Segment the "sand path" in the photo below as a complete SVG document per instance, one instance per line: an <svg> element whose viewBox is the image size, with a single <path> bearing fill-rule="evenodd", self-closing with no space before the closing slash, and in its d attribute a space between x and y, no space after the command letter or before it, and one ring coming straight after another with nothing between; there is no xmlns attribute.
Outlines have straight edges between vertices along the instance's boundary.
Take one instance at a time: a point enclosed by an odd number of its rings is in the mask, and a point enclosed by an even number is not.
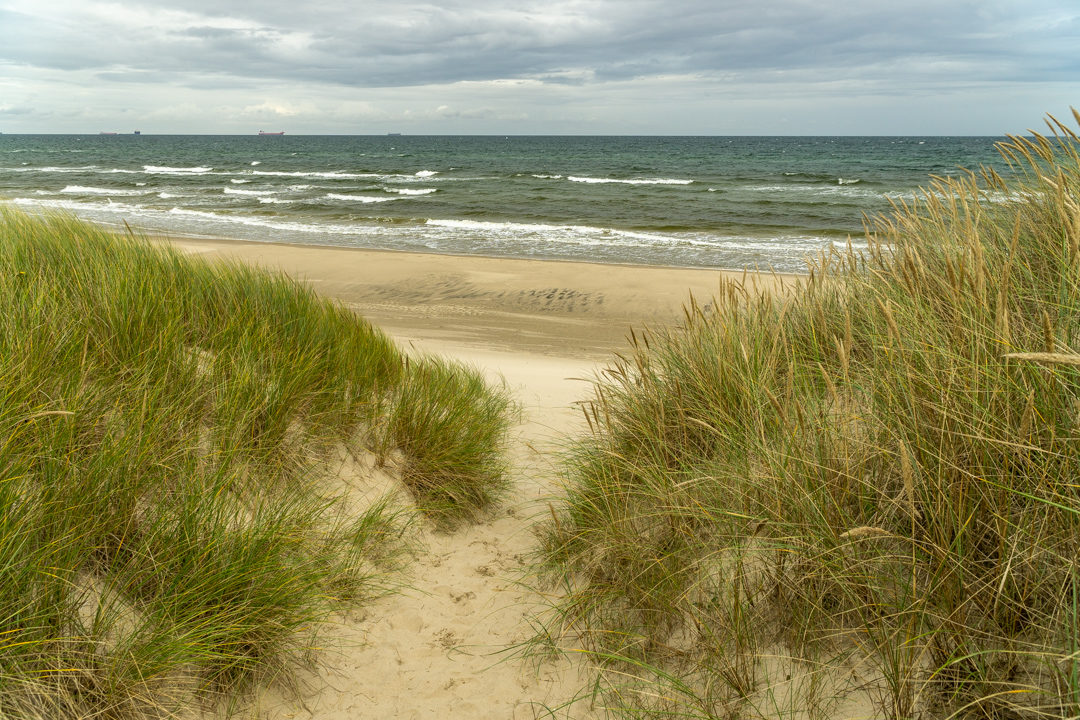
<svg viewBox="0 0 1080 720"><path fill-rule="evenodd" d="M422 255L208 240L181 240L173 243L188 252L232 258L284 271L371 318L411 351L438 353L478 366L494 381L505 381L523 407L523 423L516 428L512 445L512 488L504 505L483 522L447 534L424 528L405 591L374 602L345 620L336 634L336 651L327 654L328 668L308 681L302 703L286 701L273 690L259 697L253 709L258 717L279 718L509 719L602 717L585 698L572 703L584 684L587 669L574 657L538 663L515 656L511 649L530 636L532 611L547 604L543 596L517 582L537 542L531 527L548 513L547 499L556 493L556 454L568 434L581 431L585 423L575 403L590 396L588 382L611 352L624 348L629 328L677 322L690 292L706 304L726 274L716 271Z"/></svg>
<svg viewBox="0 0 1080 720"><path fill-rule="evenodd" d="M531 634L530 620L545 598L520 583L520 575L536 545L532 518L548 514L546 499L555 492L553 458L565 433L585 424L573 403L588 393L588 385L581 379L594 370L592 362L492 350L398 335L397 340L415 352L438 352L480 367L494 382L506 382L523 407L523 422L514 430L512 442L513 485L505 503L483 522L448 533L424 527L409 572L404 592L386 597L352 614L333 634L338 648L326 655L327 667L305 683L309 690L300 705L271 690L256 700L256 716L268 718L399 718L403 720L497 718L517 719L598 717L586 701L570 703L585 682L584 669L570 659L538 661L521 659L513 649Z"/></svg>
<svg viewBox="0 0 1080 720"><path fill-rule="evenodd" d="M409 572L409 587L401 594L383 598L356 615L357 622L342 627L341 653L321 678L324 688L305 701L306 708L278 706L267 717L294 718L442 718L449 720L486 717L511 719L596 717L585 702L563 708L583 684L582 669L569 661L536 663L512 656L512 647L529 637L531 611L545 600L517 582L535 544L531 518L548 511L543 499L552 493L552 455L562 432L579 422L570 405L588 390L584 382L566 379L592 371L590 363L424 342L415 338L398 337L408 346L452 356L480 367L494 379L504 378L524 407L524 423L515 429L513 445L513 487L506 503L486 521L449 533L426 529Z"/></svg>

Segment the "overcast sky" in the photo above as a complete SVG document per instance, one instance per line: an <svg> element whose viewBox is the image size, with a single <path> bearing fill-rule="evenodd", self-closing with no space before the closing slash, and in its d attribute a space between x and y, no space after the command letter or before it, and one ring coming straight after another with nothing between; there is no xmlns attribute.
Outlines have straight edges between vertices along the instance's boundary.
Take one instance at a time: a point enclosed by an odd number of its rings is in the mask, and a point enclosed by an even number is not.
<svg viewBox="0 0 1080 720"><path fill-rule="evenodd" d="M300 134L842 134L969 134L996 135L1040 126L1045 112L1067 118L1070 105L1080 106L1080 0L436 0L353 0L0 0L0 132L253 133L260 129Z"/></svg>

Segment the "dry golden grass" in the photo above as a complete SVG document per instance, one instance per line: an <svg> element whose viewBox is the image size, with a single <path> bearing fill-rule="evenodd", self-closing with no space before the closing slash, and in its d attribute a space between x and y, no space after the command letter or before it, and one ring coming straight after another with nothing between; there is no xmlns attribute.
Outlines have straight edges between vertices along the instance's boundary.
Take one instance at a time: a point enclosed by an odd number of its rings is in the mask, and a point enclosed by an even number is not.
<svg viewBox="0 0 1080 720"><path fill-rule="evenodd" d="M1050 118L1051 136L1012 137L1000 146L1009 172L983 168L958 178L934 178L922 197L868 223L869 253L840 252L819 258L805 284L775 296L728 286L707 314L692 304L680 329L638 336L632 354L617 359L596 385L596 398L586 411L592 433L574 447L567 464L567 498L544 529L543 573L566 589L537 642L573 644L598 659L597 693L618 715L710 717L829 717L872 705L874 714L891 718L927 717L1064 718L1080 715L1080 327L1080 159L1074 130Z"/></svg>

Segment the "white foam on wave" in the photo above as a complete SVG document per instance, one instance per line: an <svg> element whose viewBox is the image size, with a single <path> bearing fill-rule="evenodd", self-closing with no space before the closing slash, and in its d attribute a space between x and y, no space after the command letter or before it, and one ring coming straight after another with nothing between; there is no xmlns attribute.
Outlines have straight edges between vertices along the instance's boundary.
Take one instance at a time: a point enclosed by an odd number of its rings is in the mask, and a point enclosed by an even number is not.
<svg viewBox="0 0 1080 720"><path fill-rule="evenodd" d="M530 176L539 179L562 179L564 175L558 174L533 174Z"/></svg>
<svg viewBox="0 0 1080 720"><path fill-rule="evenodd" d="M530 223L498 222L469 220L447 219L426 219L425 224L431 226L470 230L520 231L534 232L559 227L550 225Z"/></svg>
<svg viewBox="0 0 1080 720"><path fill-rule="evenodd" d="M860 183L862 179L847 179L840 177L837 184L840 185L851 185Z"/></svg>
<svg viewBox="0 0 1080 720"><path fill-rule="evenodd" d="M253 161L249 164L252 166L257 166L261 164L261 161Z"/></svg>
<svg viewBox="0 0 1080 720"><path fill-rule="evenodd" d="M0 171L9 172L32 172L55 173L72 173L87 172L96 170L98 166L90 165L92 166L72 167L59 167L53 166L39 167L29 167L29 166L10 168L0 168Z"/></svg>
<svg viewBox="0 0 1080 720"><path fill-rule="evenodd" d="M1006 192L998 191L987 191L985 190L980 193L981 198L986 201L995 204L1006 204L1017 203L1034 200L1038 197L1037 193L1029 191L1010 191ZM945 197L939 193L934 194L943 199Z"/></svg>
<svg viewBox="0 0 1080 720"><path fill-rule="evenodd" d="M358 202L366 204L371 203L378 203L392 201L400 198L392 197L381 197L363 196L342 194L328 193L325 198L334 200Z"/></svg>
<svg viewBox="0 0 1080 720"><path fill-rule="evenodd" d="M371 225L340 225L329 223L305 223L240 214L225 214L175 207L168 210L143 207L117 202L98 203L61 200L37 200L29 198L16 198L12 200L15 205L68 210L77 214L82 213L91 218L95 214L123 215L135 222L145 222L162 224L166 227L176 228L178 223L196 223L188 228L199 233L224 225L252 227L317 236L376 236L395 232L395 230Z"/></svg>
<svg viewBox="0 0 1080 720"><path fill-rule="evenodd" d="M311 224L269 219L255 216L237 215L226 215L175 207L166 214L176 217L184 217L221 223L317 235L342 235L346 236L383 234L385 230L376 226L337 225L328 223L315 223Z"/></svg>
<svg viewBox="0 0 1080 720"><path fill-rule="evenodd" d="M689 185L695 181L689 179L657 178L645 178L627 179L569 176L568 181L592 184L617 184L640 185Z"/></svg>
<svg viewBox="0 0 1080 720"><path fill-rule="evenodd" d="M426 170L421 170L414 174L415 177L424 178L428 178L438 174L438 171Z"/></svg>
<svg viewBox="0 0 1080 720"><path fill-rule="evenodd" d="M259 197L258 200L260 203L267 204L290 204L296 202L295 200L275 198L273 197Z"/></svg>
<svg viewBox="0 0 1080 720"><path fill-rule="evenodd" d="M277 191L271 190L246 190L226 187L222 190L224 194L232 195L253 196L260 196L272 194Z"/></svg>
<svg viewBox="0 0 1080 720"><path fill-rule="evenodd" d="M177 194L166 192L162 192L157 195L158 198L163 199L171 199L176 198L181 196Z"/></svg>
<svg viewBox="0 0 1080 720"><path fill-rule="evenodd" d="M118 202L97 203L60 200L36 200L28 198L17 198L12 201L15 205L68 210L77 214L84 213L91 217L96 214L122 215L136 222L143 221L162 223L167 227L176 227L177 218L185 218L198 222L202 230L207 230L206 222L264 228L289 232L322 235L339 235L380 234L380 227L346 226L321 223L310 224L261 218L256 216L228 215L176 207L166 210L149 208Z"/></svg>
<svg viewBox="0 0 1080 720"><path fill-rule="evenodd" d="M351 173L335 171L325 172L281 171L257 171L250 171L251 175L259 176L280 177L314 178L327 179L346 179L377 178L382 176L372 173Z"/></svg>
<svg viewBox="0 0 1080 720"><path fill-rule="evenodd" d="M838 196L848 198L874 198L885 197L889 195L873 189L862 187L853 187L854 183L846 183L834 185L818 184L807 184L791 183L793 184L753 186L741 188L747 192L774 194L773 201L805 202L805 198L811 196Z"/></svg>
<svg viewBox="0 0 1080 720"><path fill-rule="evenodd" d="M732 236L715 238L708 245L717 249L745 252L752 251L763 253L778 259L786 257L793 258L803 257L809 254L832 245L843 247L845 243L836 243L820 236L800 235L788 235L772 237Z"/></svg>
<svg viewBox="0 0 1080 720"><path fill-rule="evenodd" d="M155 174L182 175L196 175L205 174L211 172L214 168L201 166L193 167L178 167L160 166L144 165L143 168L146 173Z"/></svg>
<svg viewBox="0 0 1080 720"><path fill-rule="evenodd" d="M132 215L136 214L144 209L138 206L120 202L115 202L107 198L105 203L96 203L60 200L39 200L28 198L16 198L12 201L17 205L43 207L47 208L69 210L73 212L86 211L92 211L114 213L122 213Z"/></svg>
<svg viewBox="0 0 1080 720"><path fill-rule="evenodd" d="M743 255L750 252L755 256L763 255L777 259L781 263L797 263L800 258L832 245L843 247L847 245L823 237L810 235L786 235L770 237L728 236L697 232L670 235L590 226L460 220L428 219L425 225L458 235L465 233L497 243L499 247L505 247L507 242L524 243L534 249L541 249L544 244L596 248L639 248L649 251L673 251L679 248L691 248L721 251ZM865 245L853 242L856 250L865 249Z"/></svg>
<svg viewBox="0 0 1080 720"><path fill-rule="evenodd" d="M437 189L433 188L422 188L418 189L400 188L384 188L384 192L395 193L406 196L419 196L431 194L437 192Z"/></svg>
<svg viewBox="0 0 1080 720"><path fill-rule="evenodd" d="M740 237L697 232L670 235L589 226L462 220L429 219L423 225L343 224L322 222L306 223L243 213L219 213L176 207L171 209L144 207L109 200L100 202L15 198L14 204L66 209L89 217L108 216L107 223L120 215L137 222L191 232L228 233L230 226L302 234L313 239L330 236L346 238L345 243L378 246L388 241L395 247L409 245L437 250L453 250L474 244L482 250L530 254L553 253L570 257L591 257L597 252L614 257L629 257L617 253L619 248L653 258L678 257L722 259L731 253L732 262L774 262L779 266L798 268L803 256L831 245L842 249L846 243L829 238L807 236ZM284 202L275 198L259 198L260 202ZM865 245L853 240L856 251L865 249Z"/></svg>
<svg viewBox="0 0 1080 720"><path fill-rule="evenodd" d="M85 186L69 185L62 189L60 193L91 195L118 196L137 196L147 194L148 191L101 188Z"/></svg>
<svg viewBox="0 0 1080 720"><path fill-rule="evenodd" d="M525 236L533 236L540 240L579 245L608 246L654 247L658 245L687 245L710 246L712 242L688 235L662 235L654 233L577 225L556 225L546 224L444 219L428 219L425 224L431 226L470 231L493 236L508 236L520 239Z"/></svg>
<svg viewBox="0 0 1080 720"><path fill-rule="evenodd" d="M250 183L253 181L249 179L240 179L232 178L234 179L230 179L230 182L234 184L245 184Z"/></svg>

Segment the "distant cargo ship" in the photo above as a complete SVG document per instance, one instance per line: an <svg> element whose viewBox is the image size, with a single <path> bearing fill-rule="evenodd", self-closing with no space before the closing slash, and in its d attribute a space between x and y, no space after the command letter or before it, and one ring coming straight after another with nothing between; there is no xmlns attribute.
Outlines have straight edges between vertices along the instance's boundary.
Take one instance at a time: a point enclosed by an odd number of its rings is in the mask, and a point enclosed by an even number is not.
<svg viewBox="0 0 1080 720"><path fill-rule="evenodd" d="M269 132L261 130L258 133L259 136L282 136L285 134L284 131L273 132Z"/></svg>

